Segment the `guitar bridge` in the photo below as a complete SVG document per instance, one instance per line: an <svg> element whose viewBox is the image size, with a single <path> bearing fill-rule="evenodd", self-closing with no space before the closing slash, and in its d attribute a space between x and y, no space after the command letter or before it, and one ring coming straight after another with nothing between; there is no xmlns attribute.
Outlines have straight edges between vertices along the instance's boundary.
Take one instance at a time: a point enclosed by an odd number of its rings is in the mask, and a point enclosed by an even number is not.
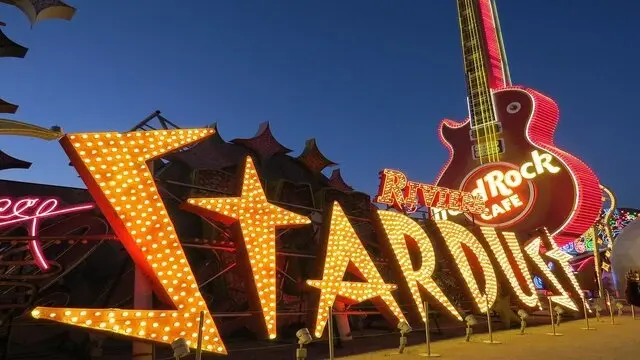
<svg viewBox="0 0 640 360"><path fill-rule="evenodd" d="M477 159L485 158L489 156L503 154L505 151L503 138L495 141L487 142L486 141L476 145L472 145L472 155L474 160L479 160Z"/></svg>

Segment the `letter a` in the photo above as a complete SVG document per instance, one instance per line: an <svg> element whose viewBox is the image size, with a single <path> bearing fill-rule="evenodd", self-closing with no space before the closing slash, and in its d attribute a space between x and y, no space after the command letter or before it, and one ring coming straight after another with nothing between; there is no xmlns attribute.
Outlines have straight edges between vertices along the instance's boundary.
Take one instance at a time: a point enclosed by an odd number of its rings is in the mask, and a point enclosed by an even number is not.
<svg viewBox="0 0 640 360"><path fill-rule="evenodd" d="M316 337L321 337L328 319L329 312L338 296L356 303L379 297L384 301L391 311L399 320L406 321L402 312L391 293L397 287L392 284L386 284L343 211L338 202L333 202L326 253L322 280L307 280L307 284L320 289L320 299L316 318L315 333ZM350 262L356 267L366 282L360 282L342 281Z"/></svg>
<svg viewBox="0 0 640 360"><path fill-rule="evenodd" d="M497 281L496 274L492 266L489 258L483 247L472 233L462 226L449 221L437 221L436 223L441 232L446 244L454 259L471 293L471 295L481 312L486 313L493 305L497 297ZM475 277L465 253L463 249L463 245L469 248L475 255L478 258L485 281L485 288L484 292L481 291Z"/></svg>
<svg viewBox="0 0 640 360"><path fill-rule="evenodd" d="M396 212L381 210L377 210L385 232L398 262L408 284L414 301L422 317L423 321L426 321L426 316L418 284L422 286L453 315L460 321L462 317L435 282L432 277L436 266L434 250L431 241L425 231L421 228L419 224L407 216ZM414 239L418 246L422 261L421 260L422 268L414 272L405 238L405 234Z"/></svg>

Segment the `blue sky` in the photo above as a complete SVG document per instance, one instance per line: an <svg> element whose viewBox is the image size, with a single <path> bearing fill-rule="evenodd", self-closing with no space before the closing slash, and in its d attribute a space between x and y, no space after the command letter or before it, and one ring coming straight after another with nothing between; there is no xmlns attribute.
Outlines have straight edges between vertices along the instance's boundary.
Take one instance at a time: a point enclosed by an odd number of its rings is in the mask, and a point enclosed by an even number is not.
<svg viewBox="0 0 640 360"><path fill-rule="evenodd" d="M437 138L437 125L442 118L463 119L466 115L465 92L455 1L267 0L195 0L182 7L176 0L72 1L79 10L72 22L44 21L31 29L25 17L13 8L0 4L0 20L8 24L2 29L11 39L31 48L25 59L0 58L0 98L21 105L17 114L6 116L45 126L59 124L68 132L126 130L157 109L182 127L201 127L216 121L224 139L253 136L260 122L270 121L275 135L284 145L300 153L307 138L315 137L326 156L339 163L345 180L360 191L375 193L379 168L389 167L403 170L413 179L431 183L448 155ZM562 148L583 158L617 194L621 205L640 207L635 153L640 124L637 111L640 76L638 68L640 29L636 25L640 2L624 0L597 1L555 0L523 1L497 0L514 83L532 87L556 99L562 112L556 141ZM0 149L12 155L35 163L30 170L2 171L3 178L75 186L82 185L57 142L2 136Z"/></svg>

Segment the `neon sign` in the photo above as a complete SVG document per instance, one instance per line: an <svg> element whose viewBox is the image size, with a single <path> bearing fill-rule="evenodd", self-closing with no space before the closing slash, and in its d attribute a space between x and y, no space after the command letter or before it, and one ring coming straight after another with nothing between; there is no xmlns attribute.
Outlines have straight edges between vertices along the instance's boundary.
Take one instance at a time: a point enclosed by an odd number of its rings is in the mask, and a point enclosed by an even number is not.
<svg viewBox="0 0 640 360"><path fill-rule="evenodd" d="M289 227L310 224L310 219L269 203L264 192L253 161L248 156L244 168L241 195L237 197L225 198L195 198L189 199L183 209L229 224L236 222L240 225L246 257L250 259L249 270L255 279L256 284L259 288L257 296L252 299L262 311L268 335L271 339L276 338L276 304L271 300L276 298L276 266L275 262L276 250L276 227ZM254 289L249 289L248 293L252 293Z"/></svg>
<svg viewBox="0 0 640 360"><path fill-rule="evenodd" d="M321 337L328 319L329 311L333 306L337 297L344 299L351 303L358 303L368 299L379 297L398 320L405 320L403 313L392 295L392 291L396 290L396 284L386 284L338 202L334 202L330 216L329 233L327 238L325 258L321 280L307 280L307 284L320 290L320 296L316 319L315 333L316 337ZM364 282L343 281L344 276L351 262Z"/></svg>
<svg viewBox="0 0 640 360"><path fill-rule="evenodd" d="M43 220L57 216L84 211L93 208L94 204L86 204L76 205L62 209L58 200L54 198L38 198L34 197L22 198L16 198L2 197L0 200L0 228L11 225L15 226L23 224L26 225L28 236L32 238L28 241L28 246L34 260L38 267L42 270L47 270L50 268L38 239L39 225Z"/></svg>
<svg viewBox="0 0 640 360"><path fill-rule="evenodd" d="M147 161L192 144L212 134L214 129L180 129L124 133L98 133L69 135L60 140L62 145L104 215L138 267L144 270L155 286L156 293L173 308L169 310L35 307L30 314L35 317L128 337L167 344L182 336L190 347L196 347L199 314L204 311L203 350L226 355L226 348L198 285L168 213L155 185ZM546 232L539 233L523 248L512 233L496 233L493 228L483 227L476 233L451 221L437 221L436 225L448 252L442 255L450 258L461 274L463 288L470 294L475 308L483 312L491 308L498 294L498 271L503 270L518 299L526 305L537 306L530 270L550 260L556 263L562 280L548 269L538 269L544 281L554 286L552 301L572 309L579 308L569 294L581 294L566 258ZM243 240L245 251L241 255L247 263L254 281L246 281L253 287L269 337L276 336L276 298L274 282L275 257L273 235L276 227L304 226L310 222L307 217L278 207L267 200L252 160L247 158L242 174L243 185L238 197L189 199L182 205L185 209L216 218L227 224L240 223L237 235ZM384 280L338 202L334 202L331 211L326 212L323 256L318 257L319 273L307 282L308 289L319 296L315 320L315 336L323 334L330 310L336 300L358 303L370 299L386 310L390 318L397 322L405 318L395 298L398 285ZM423 299L418 283L451 315L461 320L460 312L433 279L436 255L429 235L408 216L393 211L377 210L382 241L387 243L399 270L396 281L408 284L414 305L419 308ZM423 261L421 268L416 270L412 267L406 236L415 239ZM360 282L342 280L346 271L359 276ZM23 209L11 202L3 204L3 209ZM472 262L479 262L481 272L474 268ZM515 261L504 260L509 254ZM469 251L477 261L470 261ZM42 207L40 214L50 207Z"/></svg>
<svg viewBox="0 0 640 360"><path fill-rule="evenodd" d="M531 180L544 173L556 174L562 169L552 163L553 157L549 154L535 150L531 152L532 160L524 163L519 167L510 163L500 162L490 163L478 168L467 176L462 182L461 190L468 191L473 195L484 199L486 208L477 221L479 224L500 227L506 227L519 221L529 213L535 200L537 193L536 185Z"/></svg>
<svg viewBox="0 0 640 360"><path fill-rule="evenodd" d="M385 169L380 172L380 181L378 195L375 197L374 202L390 205L398 210L411 213L416 211L419 205L427 207L433 207L477 214L482 214L484 210L484 200L478 196L469 192L454 190L427 184L412 181L408 181L406 175L399 170Z"/></svg>

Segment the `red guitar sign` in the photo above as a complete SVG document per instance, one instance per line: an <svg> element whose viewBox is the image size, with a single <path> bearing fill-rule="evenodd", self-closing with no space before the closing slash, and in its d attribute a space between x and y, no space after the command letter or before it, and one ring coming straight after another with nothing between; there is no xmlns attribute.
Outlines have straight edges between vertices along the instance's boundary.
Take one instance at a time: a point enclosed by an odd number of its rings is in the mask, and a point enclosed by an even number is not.
<svg viewBox="0 0 640 360"><path fill-rule="evenodd" d="M485 199L486 209L484 214L473 219L476 223L516 232L529 232L545 226L560 245L568 243L585 233L598 217L601 205L601 193L598 179L592 170L576 157L556 147L553 139L559 116L558 106L552 99L535 90L511 84L494 0L458 0L458 9L468 93L469 118L461 123L448 120L441 122L440 139L450 152L449 160L438 176L437 186L455 188L481 196Z"/></svg>

